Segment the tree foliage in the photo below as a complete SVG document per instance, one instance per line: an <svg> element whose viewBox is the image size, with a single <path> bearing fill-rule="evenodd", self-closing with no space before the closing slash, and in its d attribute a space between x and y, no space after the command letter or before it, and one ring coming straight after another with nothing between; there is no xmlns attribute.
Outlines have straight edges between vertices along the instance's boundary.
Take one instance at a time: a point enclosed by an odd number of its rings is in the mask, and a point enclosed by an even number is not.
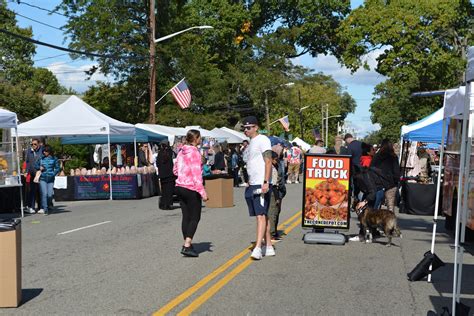
<svg viewBox="0 0 474 316"><path fill-rule="evenodd" d="M302 0L296 1L239 1L217 0L169 1L157 0L156 33L157 38L197 25L211 25L215 29L199 32L188 32L162 42L157 43L157 98L164 94L177 82L185 77L192 91L193 103L190 110L182 111L177 109L170 95L157 104L158 123L186 125L198 123L203 126L227 125L236 123L240 115L252 113L261 114L265 91L287 82L299 80L297 68L287 59L308 51L313 54L333 52L337 54L336 28L349 12L349 1L337 0L326 3ZM97 60L101 71L115 76L118 82L115 86L104 86L92 88L87 94L87 98L94 96L96 102L102 104L105 111L112 109L100 95L119 94L114 104L117 109L127 109L133 113L118 112L120 119L130 120L134 119L145 120L148 107L148 79L149 55L148 1L63 0L57 9L68 15L68 21L64 28L71 41L71 48L109 55Z"/></svg>
<svg viewBox="0 0 474 316"><path fill-rule="evenodd" d="M377 58L376 72L388 77L388 80L376 86L374 102L371 107L373 123L380 123L382 127L380 135L394 140L398 139L401 125L413 122L431 113L442 105L442 100L438 98L423 99L410 97L411 93L418 91L428 91L456 87L462 82L462 76L465 65L463 58L466 46L472 40L472 27L473 5L468 0L444 1L440 0L434 1L427 0L415 1L404 0L400 1L368 0L363 6L353 11L339 28L340 43L343 50L340 60L348 67L354 71L361 67L368 68L366 54L378 50L383 51Z"/></svg>

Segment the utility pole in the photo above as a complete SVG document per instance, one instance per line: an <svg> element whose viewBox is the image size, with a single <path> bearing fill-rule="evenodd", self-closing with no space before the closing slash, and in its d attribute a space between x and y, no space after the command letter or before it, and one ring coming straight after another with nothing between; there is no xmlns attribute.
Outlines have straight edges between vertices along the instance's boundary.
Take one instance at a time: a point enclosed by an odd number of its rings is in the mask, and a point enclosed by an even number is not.
<svg viewBox="0 0 474 316"><path fill-rule="evenodd" d="M301 139L304 140L304 133L303 116L301 102L301 94L299 88L298 91L299 105L300 111L299 109L300 123L301 135Z"/></svg>
<svg viewBox="0 0 474 316"><path fill-rule="evenodd" d="M268 94L267 96L268 89L266 89L264 90L265 96L265 108L266 124L267 134L269 137L270 133L270 118L269 113L268 98Z"/></svg>
<svg viewBox="0 0 474 316"><path fill-rule="evenodd" d="M326 104L326 126L325 130L326 134L325 141L326 146L328 146L328 122L329 118L328 109L328 104Z"/></svg>
<svg viewBox="0 0 474 316"><path fill-rule="evenodd" d="M150 103L149 107L149 122L155 125L156 121L155 105L156 97L156 70L155 59L156 55L155 40L155 0L149 0L149 5L150 9L149 14L149 30L150 34L149 41L150 47L150 51L149 80Z"/></svg>
<svg viewBox="0 0 474 316"><path fill-rule="evenodd" d="M321 140L324 140L325 139L324 128L324 105L322 105L321 110L322 119L321 120ZM327 144L324 145L327 146Z"/></svg>

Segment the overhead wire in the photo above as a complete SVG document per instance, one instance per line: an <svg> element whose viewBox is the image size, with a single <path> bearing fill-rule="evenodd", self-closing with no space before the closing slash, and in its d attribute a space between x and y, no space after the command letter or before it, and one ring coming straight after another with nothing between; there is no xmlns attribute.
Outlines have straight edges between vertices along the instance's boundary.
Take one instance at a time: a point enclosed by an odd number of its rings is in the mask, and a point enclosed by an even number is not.
<svg viewBox="0 0 474 316"><path fill-rule="evenodd" d="M59 57L66 55L69 55L65 53L63 54L61 54L53 56L46 57L34 60L32 61L36 62L45 60Z"/></svg>
<svg viewBox="0 0 474 316"><path fill-rule="evenodd" d="M93 53L89 52L76 50L63 47L44 42L40 41L8 31L0 27L0 33L2 33L22 40L39 45L44 46L63 51L76 54L83 55L100 58L121 59L148 59L150 56L121 56L102 54Z"/></svg>
<svg viewBox="0 0 474 316"><path fill-rule="evenodd" d="M67 15L60 13L56 11L51 10L31 4L26 2L20 1L13 1L11 2L15 2L19 4L24 4L31 7L48 12L51 14L56 14L61 16L68 17Z"/></svg>
<svg viewBox="0 0 474 316"><path fill-rule="evenodd" d="M63 31L62 29L52 25L39 21L29 17L23 15L16 12L12 11L14 14L23 18L34 22L51 28L61 31Z"/></svg>

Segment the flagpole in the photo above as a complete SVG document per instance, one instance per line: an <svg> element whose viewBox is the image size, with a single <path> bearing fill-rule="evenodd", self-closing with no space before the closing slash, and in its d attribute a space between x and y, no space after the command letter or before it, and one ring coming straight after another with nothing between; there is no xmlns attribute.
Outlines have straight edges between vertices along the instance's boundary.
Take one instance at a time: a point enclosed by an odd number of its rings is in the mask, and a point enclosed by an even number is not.
<svg viewBox="0 0 474 316"><path fill-rule="evenodd" d="M275 123L279 121L279 119L269 124L269 126L270 126Z"/></svg>
<svg viewBox="0 0 474 316"><path fill-rule="evenodd" d="M172 90L184 80L186 79L184 78L181 80L170 89L161 97L155 102L155 104L159 103L167 94L170 94L168 93Z"/></svg>

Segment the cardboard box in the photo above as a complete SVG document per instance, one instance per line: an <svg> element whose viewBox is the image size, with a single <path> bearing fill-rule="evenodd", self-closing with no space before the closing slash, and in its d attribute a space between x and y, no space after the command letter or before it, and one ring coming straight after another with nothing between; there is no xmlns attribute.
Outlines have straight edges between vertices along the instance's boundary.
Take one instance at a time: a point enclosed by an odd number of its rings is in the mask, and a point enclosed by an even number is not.
<svg viewBox="0 0 474 316"><path fill-rule="evenodd" d="M206 207L217 208L234 207L233 194L233 179L219 178L210 180L206 179L205 182L205 188L209 199L206 203Z"/></svg>
<svg viewBox="0 0 474 316"><path fill-rule="evenodd" d="M21 282L21 224L18 224L11 230L4 231L0 230L0 307L18 307L21 301L21 293L22 289Z"/></svg>

